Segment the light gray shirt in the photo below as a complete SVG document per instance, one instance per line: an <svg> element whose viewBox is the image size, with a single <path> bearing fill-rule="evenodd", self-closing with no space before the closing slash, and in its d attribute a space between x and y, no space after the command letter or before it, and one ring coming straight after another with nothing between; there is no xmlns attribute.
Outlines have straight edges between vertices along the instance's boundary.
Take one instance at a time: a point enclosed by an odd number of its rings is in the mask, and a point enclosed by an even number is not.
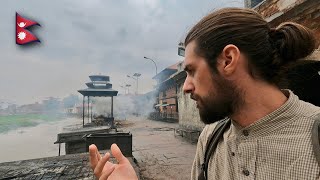
<svg viewBox="0 0 320 180"><path fill-rule="evenodd" d="M211 156L208 167L208 180L228 180L232 179L247 180L251 179L264 180L300 180L319 179L320 170L312 149L311 138L311 131L316 115L320 113L320 108L309 103L302 101L290 91L284 91L288 99L286 103L276 110L247 127L243 128L232 121L229 129L225 131L223 137L218 144L216 151ZM199 138L197 146L197 150L192 169L191 180L197 180L201 166L204 160L205 149L208 138L211 134L217 123L205 126Z"/></svg>

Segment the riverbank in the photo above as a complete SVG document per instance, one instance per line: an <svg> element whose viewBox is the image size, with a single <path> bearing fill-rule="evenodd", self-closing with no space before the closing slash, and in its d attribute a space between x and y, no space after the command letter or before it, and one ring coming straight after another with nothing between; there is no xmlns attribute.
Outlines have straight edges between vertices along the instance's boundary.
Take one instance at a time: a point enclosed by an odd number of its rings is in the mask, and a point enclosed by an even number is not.
<svg viewBox="0 0 320 180"><path fill-rule="evenodd" d="M0 116L0 134L6 133L10 131L15 130L19 128L29 127L33 127L42 123L50 122L54 122L62 120L66 118L65 115L61 114L16 114L14 115L4 115Z"/></svg>
<svg viewBox="0 0 320 180"><path fill-rule="evenodd" d="M74 118L66 118L64 119L48 121L41 121L34 126L30 127L20 127L14 130L9 131L5 133L0 134L1 149L0 158L0 162L16 161L19 160L32 159L45 157L56 156L58 155L58 145L53 143L57 140L57 134L61 132L64 127L71 125L78 124L82 124L82 119ZM63 143L61 149L61 154L65 154L64 149Z"/></svg>

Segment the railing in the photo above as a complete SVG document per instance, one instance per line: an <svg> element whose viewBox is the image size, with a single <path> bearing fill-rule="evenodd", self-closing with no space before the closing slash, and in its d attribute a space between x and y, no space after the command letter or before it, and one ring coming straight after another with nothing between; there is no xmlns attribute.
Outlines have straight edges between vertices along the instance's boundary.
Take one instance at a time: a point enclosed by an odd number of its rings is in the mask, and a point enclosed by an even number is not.
<svg viewBox="0 0 320 180"><path fill-rule="evenodd" d="M152 112L149 114L149 118L153 120L157 120L170 121L174 121L178 122L179 116L180 115L176 112Z"/></svg>

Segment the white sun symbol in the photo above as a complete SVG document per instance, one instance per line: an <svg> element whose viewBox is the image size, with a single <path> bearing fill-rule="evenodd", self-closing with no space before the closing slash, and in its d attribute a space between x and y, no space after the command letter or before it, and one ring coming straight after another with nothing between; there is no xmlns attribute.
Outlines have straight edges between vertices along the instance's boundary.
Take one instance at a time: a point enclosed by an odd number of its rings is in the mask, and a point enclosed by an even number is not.
<svg viewBox="0 0 320 180"><path fill-rule="evenodd" d="M26 33L24 32L20 32L18 33L18 37L20 40L24 40L26 37Z"/></svg>

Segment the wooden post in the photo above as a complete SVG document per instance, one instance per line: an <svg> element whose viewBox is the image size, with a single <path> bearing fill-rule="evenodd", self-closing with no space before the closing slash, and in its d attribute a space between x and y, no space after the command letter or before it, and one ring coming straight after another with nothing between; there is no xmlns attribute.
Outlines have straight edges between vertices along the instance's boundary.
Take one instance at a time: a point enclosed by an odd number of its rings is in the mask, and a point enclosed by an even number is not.
<svg viewBox="0 0 320 180"><path fill-rule="evenodd" d="M93 107L91 103L91 121L89 122L92 122L93 111L92 110Z"/></svg>
<svg viewBox="0 0 320 180"><path fill-rule="evenodd" d="M83 106L82 107L83 111L82 115L83 117L83 128L84 126L84 115L85 111L84 107L85 101L85 96L83 96Z"/></svg>
<svg viewBox="0 0 320 180"><path fill-rule="evenodd" d="M59 143L59 155L57 156L60 156L61 148L61 143Z"/></svg>
<svg viewBox="0 0 320 180"><path fill-rule="evenodd" d="M111 118L112 120L111 125L111 129L115 129L114 123L113 110L113 96L111 96Z"/></svg>
<svg viewBox="0 0 320 180"><path fill-rule="evenodd" d="M90 111L89 106L89 95L88 98L88 104L87 102L88 106L88 111L87 109L88 113L88 123L89 121L89 113L90 113L89 109Z"/></svg>
<svg viewBox="0 0 320 180"><path fill-rule="evenodd" d="M175 89L175 99L176 111L174 111L178 113L179 112L178 109L179 109L178 104L178 85L176 82Z"/></svg>
<svg viewBox="0 0 320 180"><path fill-rule="evenodd" d="M113 96L111 96L111 116L113 119Z"/></svg>

